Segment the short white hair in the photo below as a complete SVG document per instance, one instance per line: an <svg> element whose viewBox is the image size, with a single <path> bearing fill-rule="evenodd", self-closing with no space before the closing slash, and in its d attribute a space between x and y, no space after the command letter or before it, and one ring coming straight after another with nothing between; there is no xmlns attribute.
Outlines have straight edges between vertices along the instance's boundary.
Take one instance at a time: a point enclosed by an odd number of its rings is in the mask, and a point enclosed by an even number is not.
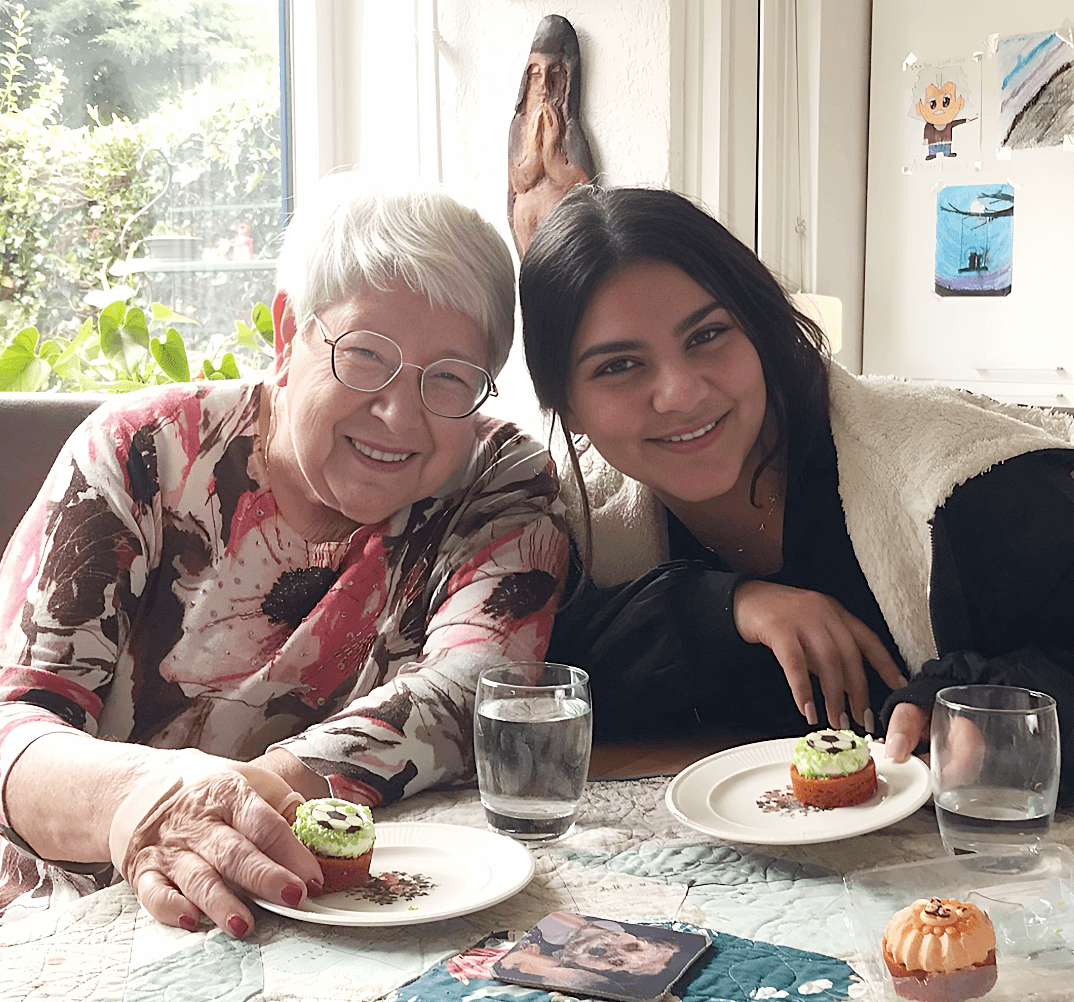
<svg viewBox="0 0 1074 1002"><path fill-rule="evenodd" d="M289 222L277 264L277 290L287 293L298 331L308 328L314 314L361 293L362 289L386 291L400 279L411 289L424 294L434 306L455 309L474 321L487 340L489 371L496 377L508 358L514 336L515 276L510 253L501 235L475 210L464 206L440 190L414 187L400 190L369 186L355 170L331 173L319 182L310 201L301 205Z"/></svg>

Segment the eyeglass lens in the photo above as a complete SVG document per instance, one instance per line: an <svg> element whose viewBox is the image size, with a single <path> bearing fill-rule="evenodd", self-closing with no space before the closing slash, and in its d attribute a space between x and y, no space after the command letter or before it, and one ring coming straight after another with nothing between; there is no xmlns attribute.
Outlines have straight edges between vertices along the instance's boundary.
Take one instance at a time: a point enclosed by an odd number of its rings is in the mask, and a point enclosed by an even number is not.
<svg viewBox="0 0 1074 1002"><path fill-rule="evenodd" d="M403 364L401 349L392 339L372 332L358 331L344 334L336 342L334 349L334 371L339 380L352 388L368 392L379 390L388 384L400 370ZM436 414L447 417L461 417L473 411L487 397L490 387L489 376L483 369L461 360L443 359L424 367L421 377L421 394L425 405Z"/></svg>

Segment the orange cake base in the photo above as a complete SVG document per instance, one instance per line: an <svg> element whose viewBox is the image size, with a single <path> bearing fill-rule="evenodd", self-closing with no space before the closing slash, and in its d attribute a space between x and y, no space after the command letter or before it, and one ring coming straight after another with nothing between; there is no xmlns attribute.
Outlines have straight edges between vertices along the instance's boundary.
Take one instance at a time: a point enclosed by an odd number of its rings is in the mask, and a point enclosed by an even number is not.
<svg viewBox="0 0 1074 1002"><path fill-rule="evenodd" d="M373 847L360 856L351 858L335 857L328 857L315 853L324 878L324 889L325 893L347 890L366 883L369 878L370 867Z"/></svg>
<svg viewBox="0 0 1074 1002"><path fill-rule="evenodd" d="M890 973L896 993L901 997L916 1002L959 1002L980 997L989 992L996 983L997 972L994 949L990 951L982 963L946 973L909 970L890 957L885 948L884 959Z"/></svg>
<svg viewBox="0 0 1074 1002"><path fill-rule="evenodd" d="M831 808L851 806L865 802L875 793L877 785L875 765L871 756L864 767L849 775L820 778L810 778L801 776L793 762L790 768L792 785L795 796L801 803L821 808Z"/></svg>

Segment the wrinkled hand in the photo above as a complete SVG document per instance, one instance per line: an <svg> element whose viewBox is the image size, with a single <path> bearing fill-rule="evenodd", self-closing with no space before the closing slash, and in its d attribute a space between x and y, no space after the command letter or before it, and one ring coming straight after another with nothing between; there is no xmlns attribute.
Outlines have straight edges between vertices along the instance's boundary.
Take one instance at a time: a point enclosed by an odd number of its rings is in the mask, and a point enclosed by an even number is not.
<svg viewBox="0 0 1074 1002"><path fill-rule="evenodd" d="M734 621L740 635L746 642L763 644L771 650L782 667L797 706L811 726L819 722L813 699L810 674L820 679L829 726L847 727L846 706L848 700L854 720L871 732L874 728L863 661L867 661L890 688L899 688L906 682L882 641L871 629L843 608L837 600L817 592L760 581L748 581L737 586L734 603Z"/></svg>
<svg viewBox="0 0 1074 1002"><path fill-rule="evenodd" d="M188 751L176 752L169 768L154 768L133 788L115 813L108 837L112 860L129 882L146 910L164 924L193 929L202 913L239 939L253 927L253 915L228 884L264 898L298 908L309 891L317 894L324 881L315 858L291 832L289 821L302 798L277 776L255 766Z"/></svg>

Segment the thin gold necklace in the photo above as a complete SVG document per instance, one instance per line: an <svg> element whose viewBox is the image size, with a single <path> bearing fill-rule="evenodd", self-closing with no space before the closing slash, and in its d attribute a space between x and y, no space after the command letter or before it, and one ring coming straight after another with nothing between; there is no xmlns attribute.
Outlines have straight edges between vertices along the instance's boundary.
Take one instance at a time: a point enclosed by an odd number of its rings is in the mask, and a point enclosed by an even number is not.
<svg viewBox="0 0 1074 1002"><path fill-rule="evenodd" d="M781 491L778 489L768 496L769 506L758 526L757 531L759 535L764 535L767 523L773 514L776 506L781 498ZM737 553L741 554L745 551L745 546L737 547Z"/></svg>

